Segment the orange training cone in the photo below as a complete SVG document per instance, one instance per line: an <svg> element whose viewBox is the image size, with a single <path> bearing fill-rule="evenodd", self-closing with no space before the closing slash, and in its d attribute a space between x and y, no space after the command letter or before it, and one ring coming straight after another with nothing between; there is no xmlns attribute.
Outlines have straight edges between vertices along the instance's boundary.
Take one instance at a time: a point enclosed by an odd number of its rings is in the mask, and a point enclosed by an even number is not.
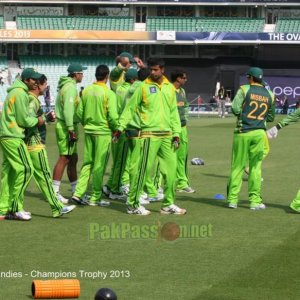
<svg viewBox="0 0 300 300"><path fill-rule="evenodd" d="M32 295L34 299L52 299L73 298L78 298L80 295L80 284L79 280L75 279L65 279L61 280L33 280L32 285Z"/></svg>

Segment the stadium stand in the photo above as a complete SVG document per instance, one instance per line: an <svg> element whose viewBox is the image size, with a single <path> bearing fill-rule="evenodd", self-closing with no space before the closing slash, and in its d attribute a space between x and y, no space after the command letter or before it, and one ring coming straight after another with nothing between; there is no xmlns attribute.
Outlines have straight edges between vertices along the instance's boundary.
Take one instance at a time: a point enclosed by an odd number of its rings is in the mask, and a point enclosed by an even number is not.
<svg viewBox="0 0 300 300"><path fill-rule="evenodd" d="M148 17L146 23L146 30L149 31L170 30L179 31L187 31L220 32L262 32L266 21L262 18L255 19L243 18L206 18L202 17L194 18L160 17Z"/></svg>
<svg viewBox="0 0 300 300"><path fill-rule="evenodd" d="M4 23L4 17L2 16L0 16L0 29L4 29L5 28Z"/></svg>
<svg viewBox="0 0 300 300"><path fill-rule="evenodd" d="M88 68L84 73L82 84L78 84L78 89L79 91L81 86L85 86L92 83L95 79L95 69L97 65L102 64L106 64L111 70L115 65L115 58L107 56L71 56L67 57L59 56L20 56L19 59L21 68L33 67L37 69L40 73L44 73L47 77L48 81L48 85L51 87L50 94L52 101L56 98L58 80L61 75L67 75L67 66L71 63L79 63Z"/></svg>
<svg viewBox="0 0 300 300"><path fill-rule="evenodd" d="M276 22L275 32L282 33L299 33L300 31L300 19L298 18L281 18Z"/></svg>
<svg viewBox="0 0 300 300"><path fill-rule="evenodd" d="M87 30L122 31L130 31L134 30L134 17L106 17L72 16L69 17L65 16L47 16L49 17L41 16L18 16L16 21L18 29L45 30Z"/></svg>

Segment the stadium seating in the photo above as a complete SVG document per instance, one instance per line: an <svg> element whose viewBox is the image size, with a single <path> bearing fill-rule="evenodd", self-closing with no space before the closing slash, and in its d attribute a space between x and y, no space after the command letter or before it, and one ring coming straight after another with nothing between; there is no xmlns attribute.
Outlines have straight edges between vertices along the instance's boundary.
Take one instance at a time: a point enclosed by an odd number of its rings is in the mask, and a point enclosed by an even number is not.
<svg viewBox="0 0 300 300"><path fill-rule="evenodd" d="M286 33L299 33L300 31L300 19L298 18L282 18L277 21L275 29L275 32Z"/></svg>
<svg viewBox="0 0 300 300"><path fill-rule="evenodd" d="M146 31L156 31L163 30L180 31L184 32L187 31L198 32L196 31L205 32L262 32L265 23L264 19L235 18L209 18L205 17L189 18L162 17L161 17L148 17L146 23Z"/></svg>
<svg viewBox="0 0 300 300"><path fill-rule="evenodd" d="M67 68L70 63L79 63L88 68L84 73L84 75L82 83L78 84L78 92L81 86L85 86L95 81L95 69L97 65L102 64L106 64L111 70L115 65L115 61L114 57L104 56L71 56L67 57L59 56L20 56L20 68L32 67L36 68L39 72L45 74L47 77L50 88L51 98L53 102L56 97L58 81L61 75L67 75ZM42 104L44 99L41 97Z"/></svg>
<svg viewBox="0 0 300 300"><path fill-rule="evenodd" d="M122 31L130 31L134 30L134 17L106 17L72 16L47 16L49 17L41 16L18 16L16 21L18 29L46 30L87 30Z"/></svg>
<svg viewBox="0 0 300 300"><path fill-rule="evenodd" d="M5 28L4 23L4 17L2 16L0 16L0 29L4 29Z"/></svg>

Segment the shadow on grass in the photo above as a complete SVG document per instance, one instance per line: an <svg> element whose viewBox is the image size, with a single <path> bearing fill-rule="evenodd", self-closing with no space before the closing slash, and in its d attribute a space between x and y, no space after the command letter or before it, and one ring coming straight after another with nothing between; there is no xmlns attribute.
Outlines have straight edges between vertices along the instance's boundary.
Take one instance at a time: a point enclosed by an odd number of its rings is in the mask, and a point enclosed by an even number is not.
<svg viewBox="0 0 300 300"><path fill-rule="evenodd" d="M281 209L285 211L286 213L291 214L298 214L298 213L291 210L289 206L285 205L277 204L270 203L266 203L267 208L269 207Z"/></svg>
<svg viewBox="0 0 300 300"><path fill-rule="evenodd" d="M192 198L194 199L189 199L189 201L206 204L209 205L219 207L223 209L223 208L227 208L227 203L226 199L222 200L220 200L212 198L196 198L198 199ZM238 208L247 209L249 209L249 202L245 200L241 200L240 202L239 200Z"/></svg>
<svg viewBox="0 0 300 300"><path fill-rule="evenodd" d="M212 173L202 173L202 175L210 177L219 178L227 178L228 180L229 175L212 174L210 174ZM247 182L248 181L248 177L243 177L242 180L243 182Z"/></svg>
<svg viewBox="0 0 300 300"><path fill-rule="evenodd" d="M219 207L223 208L228 206L227 205L226 199L222 200L218 200L213 198L190 198L186 199L186 197L176 197L177 200L187 200L193 202L201 203ZM277 204L265 202L267 209L270 208L275 208L280 209L284 211L289 214L300 214L291 210L289 206L280 204ZM240 200L238 204L238 208L247 209L249 209L250 204L248 200Z"/></svg>
<svg viewBox="0 0 300 300"><path fill-rule="evenodd" d="M44 200L43 196L42 198L42 193L38 191L36 192L31 192L30 190L26 190L25 195L25 197L31 197L38 198L40 200Z"/></svg>
<svg viewBox="0 0 300 300"><path fill-rule="evenodd" d="M211 173L202 173L202 175L210 177L219 178L228 178L228 175L213 174Z"/></svg>

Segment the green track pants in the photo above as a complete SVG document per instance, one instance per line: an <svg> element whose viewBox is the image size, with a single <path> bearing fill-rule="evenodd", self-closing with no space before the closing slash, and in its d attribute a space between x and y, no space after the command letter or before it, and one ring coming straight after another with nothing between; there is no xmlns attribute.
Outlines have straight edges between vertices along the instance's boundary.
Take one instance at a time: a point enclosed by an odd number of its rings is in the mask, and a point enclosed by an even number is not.
<svg viewBox="0 0 300 300"><path fill-rule="evenodd" d="M232 154L231 171L227 187L227 194L228 202L235 204L238 202L238 195L240 191L242 183L242 179L245 167L249 161L248 193L251 206L256 206L262 202L261 195L261 168L264 152L264 148L265 130L253 130L246 133L234 133Z"/></svg>
<svg viewBox="0 0 300 300"><path fill-rule="evenodd" d="M111 135L93 135L85 133L84 154L83 162L83 166L82 166L74 195L80 198L84 196L88 188L89 180L92 174L92 191L91 195L90 202L97 202L101 200L102 192L102 188L103 178L109 157L110 153L111 139Z"/></svg>
<svg viewBox="0 0 300 300"><path fill-rule="evenodd" d="M0 213L4 214L10 211L10 212L14 213L19 211L23 211L24 193L29 183L34 171L31 159L29 153L23 140L18 138L1 138L0 143L3 154L3 162L1 178L0 199Z"/></svg>

